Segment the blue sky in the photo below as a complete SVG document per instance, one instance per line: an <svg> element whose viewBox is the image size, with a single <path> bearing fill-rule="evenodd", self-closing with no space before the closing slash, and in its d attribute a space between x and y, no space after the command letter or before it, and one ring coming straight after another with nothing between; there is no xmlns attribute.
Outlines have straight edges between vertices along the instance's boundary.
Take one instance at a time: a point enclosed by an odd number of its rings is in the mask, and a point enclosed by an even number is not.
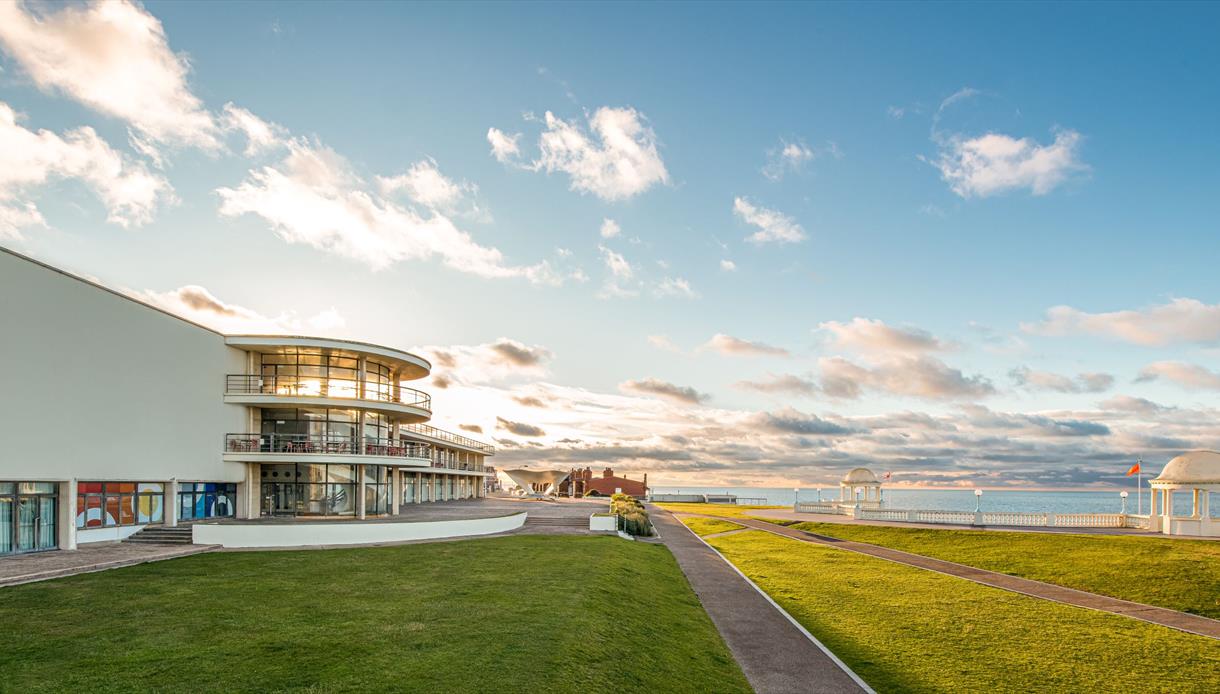
<svg viewBox="0 0 1220 694"><path fill-rule="evenodd" d="M827 482L855 463L892 471L901 484L1065 486L1120 484L1128 459L1165 460L1185 447L1220 447L1215 431L1220 327L1217 275L1220 140L1213 131L1219 92L1216 5L616 4L237 4L167 3L51 6L29 3L0 9L0 102L11 115L0 127L0 243L227 330L320 332L420 349L435 358L438 425L466 427L500 443L504 464L611 464L665 481L779 484Z"/></svg>

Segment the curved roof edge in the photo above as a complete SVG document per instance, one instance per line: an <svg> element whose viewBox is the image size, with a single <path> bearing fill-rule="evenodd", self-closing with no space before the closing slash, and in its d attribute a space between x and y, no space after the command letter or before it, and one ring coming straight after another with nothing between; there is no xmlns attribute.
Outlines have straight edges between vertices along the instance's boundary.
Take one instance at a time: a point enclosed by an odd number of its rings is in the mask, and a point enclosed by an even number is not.
<svg viewBox="0 0 1220 694"><path fill-rule="evenodd" d="M277 348L290 347L309 347L376 357L378 361L393 367L407 380L422 378L430 374L432 366L427 359L405 351L365 342L321 337L267 334L269 335L225 335L225 343L231 346L257 351L274 352Z"/></svg>

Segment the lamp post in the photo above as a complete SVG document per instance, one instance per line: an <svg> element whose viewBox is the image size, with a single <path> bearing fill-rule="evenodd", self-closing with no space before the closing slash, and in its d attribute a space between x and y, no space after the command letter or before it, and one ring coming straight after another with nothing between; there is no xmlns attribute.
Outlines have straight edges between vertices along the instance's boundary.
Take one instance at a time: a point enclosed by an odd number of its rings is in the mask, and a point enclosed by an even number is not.
<svg viewBox="0 0 1220 694"><path fill-rule="evenodd" d="M817 489L817 501L820 502L822 501L821 495L821 491L820 487L818 488Z"/></svg>
<svg viewBox="0 0 1220 694"><path fill-rule="evenodd" d="M981 499L983 492L981 489L976 488L974 491L974 494L976 498L976 507L975 512L977 513L980 511Z"/></svg>
<svg viewBox="0 0 1220 694"><path fill-rule="evenodd" d="M799 502L799 494L800 488L795 486L794 491L794 496L793 509L796 513Z"/></svg>
<svg viewBox="0 0 1220 694"><path fill-rule="evenodd" d="M1122 506L1121 515L1126 515L1126 506L1128 495L1128 491L1121 491L1120 495L1122 502Z"/></svg>

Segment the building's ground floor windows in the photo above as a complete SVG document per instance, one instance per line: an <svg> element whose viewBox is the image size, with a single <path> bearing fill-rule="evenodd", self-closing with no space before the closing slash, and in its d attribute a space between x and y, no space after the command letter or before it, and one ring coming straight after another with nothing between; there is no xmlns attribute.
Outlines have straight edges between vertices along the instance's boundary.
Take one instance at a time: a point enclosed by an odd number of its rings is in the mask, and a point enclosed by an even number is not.
<svg viewBox="0 0 1220 694"><path fill-rule="evenodd" d="M433 484L433 492L432 501L440 501L444 500L443 489L443 478L439 476L434 475Z"/></svg>
<svg viewBox="0 0 1220 694"><path fill-rule="evenodd" d="M54 549L57 545L57 484L45 482L0 482L0 555Z"/></svg>
<svg viewBox="0 0 1220 694"><path fill-rule="evenodd" d="M164 484L152 482L82 482L77 483L77 514L75 522L77 528L84 529L161 523L164 519Z"/></svg>
<svg viewBox="0 0 1220 694"><path fill-rule="evenodd" d="M392 485L390 476L392 469L384 466L372 465L364 465L363 470L364 479L365 511L366 515L376 515L387 514L391 512L391 497Z"/></svg>
<svg viewBox="0 0 1220 694"><path fill-rule="evenodd" d="M179 521L220 517L234 517L236 508L236 483L190 483L179 483L178 502Z"/></svg>
<svg viewBox="0 0 1220 694"><path fill-rule="evenodd" d="M402 496L401 503L406 504L415 503L416 497L416 474L412 473L403 473Z"/></svg>
<svg viewBox="0 0 1220 694"><path fill-rule="evenodd" d="M269 464L261 466L261 477L262 515L355 515L356 484L355 465L294 464Z"/></svg>

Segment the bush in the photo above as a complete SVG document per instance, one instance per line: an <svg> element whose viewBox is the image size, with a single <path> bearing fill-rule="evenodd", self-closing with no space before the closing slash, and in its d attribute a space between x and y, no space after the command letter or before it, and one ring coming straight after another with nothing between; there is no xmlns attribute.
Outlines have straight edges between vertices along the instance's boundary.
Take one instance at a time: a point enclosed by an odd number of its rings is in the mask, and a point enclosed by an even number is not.
<svg viewBox="0 0 1220 694"><path fill-rule="evenodd" d="M616 492L611 498L611 512L621 517L624 531L634 536L650 536L652 532L648 514L642 503L630 496Z"/></svg>

